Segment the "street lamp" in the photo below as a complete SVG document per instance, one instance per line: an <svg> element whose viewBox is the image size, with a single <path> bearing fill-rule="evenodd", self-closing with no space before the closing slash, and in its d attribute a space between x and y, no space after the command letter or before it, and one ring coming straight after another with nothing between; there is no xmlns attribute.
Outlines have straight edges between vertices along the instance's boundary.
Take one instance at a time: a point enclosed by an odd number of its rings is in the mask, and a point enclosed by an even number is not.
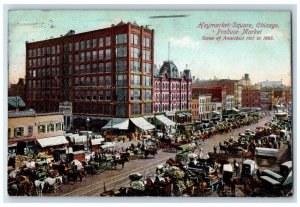
<svg viewBox="0 0 300 207"><path fill-rule="evenodd" d="M89 132L89 127L90 119L88 116L86 120L87 130L87 149L88 151L90 147L89 143L90 145Z"/></svg>

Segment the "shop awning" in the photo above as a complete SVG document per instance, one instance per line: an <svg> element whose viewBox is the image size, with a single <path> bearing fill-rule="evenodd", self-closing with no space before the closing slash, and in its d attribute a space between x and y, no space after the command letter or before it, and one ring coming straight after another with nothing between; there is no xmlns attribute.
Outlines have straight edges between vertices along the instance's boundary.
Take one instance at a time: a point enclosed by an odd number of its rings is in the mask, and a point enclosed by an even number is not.
<svg viewBox="0 0 300 207"><path fill-rule="evenodd" d="M87 142L87 136L86 135L83 135L75 137L72 138L75 144L79 144Z"/></svg>
<svg viewBox="0 0 300 207"><path fill-rule="evenodd" d="M175 122L174 122L168 118L163 115L157 115L156 118L158 121L167 126L175 126Z"/></svg>
<svg viewBox="0 0 300 207"><path fill-rule="evenodd" d="M125 118L112 118L114 119L110 120L108 124L106 124L103 128L102 126L102 130L113 129L127 130L129 125L129 119Z"/></svg>
<svg viewBox="0 0 300 207"><path fill-rule="evenodd" d="M100 146L102 149L111 148L115 146L115 143L113 142L107 142Z"/></svg>
<svg viewBox="0 0 300 207"><path fill-rule="evenodd" d="M175 116L175 111L167 111L166 114L166 116Z"/></svg>
<svg viewBox="0 0 300 207"><path fill-rule="evenodd" d="M102 143L104 140L104 138L99 138L97 139L92 139L91 142L92 145L98 145L102 144Z"/></svg>
<svg viewBox="0 0 300 207"><path fill-rule="evenodd" d="M68 143L67 139L63 136L55 136L57 137L53 137L45 138L37 139L38 143L40 144L42 148L51 146L55 146L59 145L68 144Z"/></svg>
<svg viewBox="0 0 300 207"><path fill-rule="evenodd" d="M146 118L140 117L136 118L130 118L130 119L133 123L135 125L139 128L146 131L146 130L150 130L155 128L155 126L150 123L149 122L144 119Z"/></svg>

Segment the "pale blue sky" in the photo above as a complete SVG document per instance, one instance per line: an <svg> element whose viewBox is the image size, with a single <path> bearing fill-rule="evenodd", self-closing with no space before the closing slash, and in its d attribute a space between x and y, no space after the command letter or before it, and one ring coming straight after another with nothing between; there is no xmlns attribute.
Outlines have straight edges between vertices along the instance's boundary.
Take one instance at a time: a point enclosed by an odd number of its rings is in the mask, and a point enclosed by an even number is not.
<svg viewBox="0 0 300 207"><path fill-rule="evenodd" d="M163 61L168 59L168 42L170 42L170 57L181 71L185 68L187 64L193 75L202 79L223 78L240 79L245 73L249 73L253 83L266 80L283 80L283 83L290 85L291 73L291 29L290 14L287 12L269 12L260 11L256 12L220 11L150 11L146 10L142 11L90 10L49 10L45 11L33 10L19 10L17 11L10 11L8 16L9 26L9 78L12 83L16 82L19 77L24 77L25 73L25 40L29 42L48 39L52 36L57 37L65 34L72 29L79 33L102 28L108 27L121 21L128 22L136 21L140 25L150 25L149 27L155 30L155 64L162 65ZM249 23L255 25L257 22L279 24L279 29L275 30L265 29L263 35L274 35L274 41L221 41L223 42L201 40L203 35L211 34L211 31L206 30L202 30L197 27L200 22L215 23ZM187 15L186 17L168 18L148 18L152 16L166 16L169 15Z"/></svg>

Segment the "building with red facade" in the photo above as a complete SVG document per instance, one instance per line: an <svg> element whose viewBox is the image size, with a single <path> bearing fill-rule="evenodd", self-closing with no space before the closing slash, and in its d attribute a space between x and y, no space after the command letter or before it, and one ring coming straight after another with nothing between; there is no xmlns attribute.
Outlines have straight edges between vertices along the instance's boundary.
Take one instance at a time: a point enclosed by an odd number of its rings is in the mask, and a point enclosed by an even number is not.
<svg viewBox="0 0 300 207"><path fill-rule="evenodd" d="M242 107L256 108L259 107L260 109L261 105L261 91L260 89L248 88L244 87L242 91Z"/></svg>
<svg viewBox="0 0 300 207"><path fill-rule="evenodd" d="M21 99L26 100L25 79L23 78L19 78L18 83L14 84L11 84L9 88L8 89L8 96L10 97L14 97L19 96Z"/></svg>
<svg viewBox="0 0 300 207"><path fill-rule="evenodd" d="M240 82L236 80L226 79L214 79L216 80L211 80L197 81L193 84L192 89L193 87L193 94L197 95L202 95L211 94L212 96L212 101L220 101L218 100L213 100L222 98L221 99L223 106L224 107L225 107L226 101L226 96L234 96L234 107L240 106L241 102L241 87L239 83Z"/></svg>
<svg viewBox="0 0 300 207"><path fill-rule="evenodd" d="M165 61L157 73L154 78L154 113L165 113L169 117L174 120L174 117L177 122L182 122L191 121L192 97L192 78L190 70L186 69L180 74L178 69L175 64L171 61Z"/></svg>
<svg viewBox="0 0 300 207"><path fill-rule="evenodd" d="M148 115L153 113L152 98L153 94L154 30L149 29L148 27L140 26L135 23L128 23L120 22L119 24L106 28L77 34L72 30L65 35L60 37L42 41L26 43L26 85L27 95L26 99L29 107L33 108L38 112L52 112L59 111L59 103L66 101L72 103L73 110L73 115L77 116L110 118L113 117L122 117L127 118Z"/></svg>

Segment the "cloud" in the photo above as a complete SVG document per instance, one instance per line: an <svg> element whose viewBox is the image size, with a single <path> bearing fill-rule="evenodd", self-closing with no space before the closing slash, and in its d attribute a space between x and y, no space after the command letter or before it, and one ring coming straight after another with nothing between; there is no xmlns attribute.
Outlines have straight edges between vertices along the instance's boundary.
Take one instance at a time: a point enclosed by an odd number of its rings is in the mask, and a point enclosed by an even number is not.
<svg viewBox="0 0 300 207"><path fill-rule="evenodd" d="M199 41L195 40L190 36L183 36L185 37L177 38L173 37L169 38L168 42L169 41L171 45L171 46L182 47L193 49L197 49L201 48L201 45Z"/></svg>

